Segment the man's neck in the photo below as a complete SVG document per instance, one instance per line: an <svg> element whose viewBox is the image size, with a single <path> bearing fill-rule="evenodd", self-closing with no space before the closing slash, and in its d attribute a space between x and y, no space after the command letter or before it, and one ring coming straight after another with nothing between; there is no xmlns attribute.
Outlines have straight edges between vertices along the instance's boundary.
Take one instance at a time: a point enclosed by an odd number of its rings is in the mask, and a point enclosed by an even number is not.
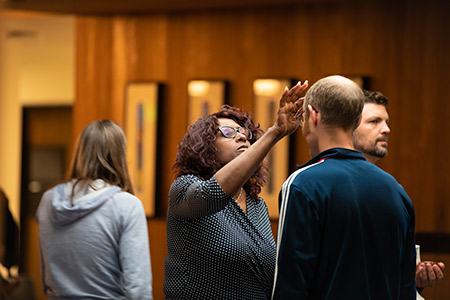
<svg viewBox="0 0 450 300"><path fill-rule="evenodd" d="M350 149L354 150L351 131L345 131L341 129L335 129L331 130L327 130L326 132L322 132L318 141L318 147L319 153L332 148L343 148Z"/></svg>

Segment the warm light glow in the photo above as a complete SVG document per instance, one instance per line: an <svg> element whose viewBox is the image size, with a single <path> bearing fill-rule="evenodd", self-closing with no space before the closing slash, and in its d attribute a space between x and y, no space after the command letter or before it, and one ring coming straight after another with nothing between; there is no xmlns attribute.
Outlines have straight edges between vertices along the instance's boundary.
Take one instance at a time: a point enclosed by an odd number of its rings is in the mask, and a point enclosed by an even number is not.
<svg viewBox="0 0 450 300"><path fill-rule="evenodd" d="M9 74L0 78L0 182L9 199L9 208L16 222L20 225L20 207L22 144L22 121L23 107L30 106L72 105L75 97L74 89L75 85L75 58L74 35L75 21L73 16L32 14L0 11L0 32L22 30L36 32L34 36L8 38L7 34L2 34L0 38L0 74Z"/></svg>
<svg viewBox="0 0 450 300"><path fill-rule="evenodd" d="M279 93L281 87L280 85L280 81L273 79L259 79L254 81L254 90L255 94L263 96L272 96Z"/></svg>
<svg viewBox="0 0 450 300"><path fill-rule="evenodd" d="M192 80L194 81L190 81L188 85L188 92L190 96L195 97L199 97L204 96L209 93L210 84L208 81L200 80Z"/></svg>

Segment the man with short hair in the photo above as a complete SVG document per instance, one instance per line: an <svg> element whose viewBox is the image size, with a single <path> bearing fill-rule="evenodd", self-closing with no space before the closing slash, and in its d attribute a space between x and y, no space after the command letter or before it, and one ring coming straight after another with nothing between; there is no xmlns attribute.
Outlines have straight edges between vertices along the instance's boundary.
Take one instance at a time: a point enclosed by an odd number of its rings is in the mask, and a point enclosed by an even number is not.
<svg viewBox="0 0 450 300"><path fill-rule="evenodd" d="M388 100L382 93L375 91L370 91L364 90L365 100L365 104L363 110L360 124L353 134L353 141L355 148L363 153L367 160L372 163L376 163L381 158L387 156L388 152L388 136L390 129L388 125L389 117L387 110ZM431 263L418 262L416 266L416 286L420 291L427 286L433 286L441 280L444 276L443 272L445 265L443 262Z"/></svg>
<svg viewBox="0 0 450 300"><path fill-rule="evenodd" d="M415 262L414 225L414 208L407 194L394 178L373 164L369 163L359 151L354 150L352 136L354 129L358 126L364 104L364 93L354 82L341 76L329 76L318 81L307 91L304 102L304 123L302 132L307 142L312 159L291 175L284 184L280 193L280 212L278 232L277 259L272 299L326 299L331 300L354 299L414 299L416 294L414 278Z"/></svg>

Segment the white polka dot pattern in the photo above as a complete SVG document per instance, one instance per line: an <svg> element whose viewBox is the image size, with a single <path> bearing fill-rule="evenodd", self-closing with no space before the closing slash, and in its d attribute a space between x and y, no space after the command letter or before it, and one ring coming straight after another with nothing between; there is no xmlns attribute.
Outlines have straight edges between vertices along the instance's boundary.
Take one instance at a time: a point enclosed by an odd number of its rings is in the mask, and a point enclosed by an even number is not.
<svg viewBox="0 0 450 300"><path fill-rule="evenodd" d="M273 281L276 251L266 205L261 198L255 199L247 198L247 215L231 197L224 193L214 178L204 181L195 176L185 175L176 179L172 185L169 196L169 206L167 218L167 235L168 253L165 263L165 280L164 289L167 299L269 299Z"/></svg>

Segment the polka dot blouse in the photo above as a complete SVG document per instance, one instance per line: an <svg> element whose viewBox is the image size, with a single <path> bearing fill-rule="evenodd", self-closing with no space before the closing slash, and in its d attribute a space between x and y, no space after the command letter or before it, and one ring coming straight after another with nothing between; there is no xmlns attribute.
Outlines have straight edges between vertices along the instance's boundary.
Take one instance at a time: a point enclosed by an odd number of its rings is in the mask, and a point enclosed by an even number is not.
<svg viewBox="0 0 450 300"><path fill-rule="evenodd" d="M168 254L165 261L165 276L164 291L167 299L253 299L270 299L271 290L273 281L276 251L275 243L272 234L266 205L261 198L255 199L247 198L247 214L243 211L233 198L224 193L214 178L204 181L193 175L185 175L176 179L171 187L169 195L169 206L167 218L167 234Z"/></svg>

